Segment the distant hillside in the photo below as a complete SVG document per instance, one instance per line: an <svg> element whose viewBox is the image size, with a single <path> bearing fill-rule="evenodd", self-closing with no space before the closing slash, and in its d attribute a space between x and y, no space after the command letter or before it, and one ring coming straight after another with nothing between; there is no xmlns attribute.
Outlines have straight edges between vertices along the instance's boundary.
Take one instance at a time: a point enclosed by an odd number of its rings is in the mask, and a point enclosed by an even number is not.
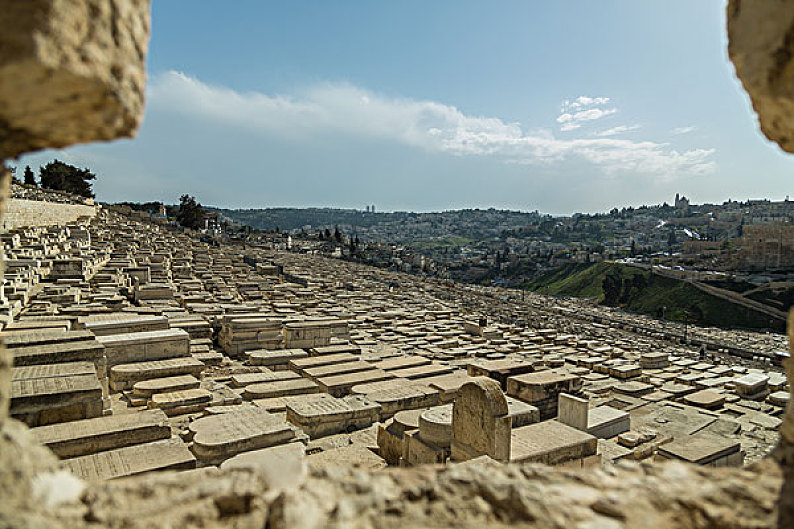
<svg viewBox="0 0 794 529"><path fill-rule="evenodd" d="M288 230L299 229L309 224L314 228L321 226L348 225L360 227L370 227L379 223L405 219L415 214L402 212L392 213L374 213L351 209L317 208L278 208L256 209L227 209L211 207L205 207L211 211L215 211L239 223L261 229L275 229Z"/></svg>
<svg viewBox="0 0 794 529"><path fill-rule="evenodd" d="M388 227L387 231L379 232L379 236L390 242L444 238L455 236L475 240L497 236L505 230L516 230L541 221L544 217L537 212L527 212L490 209L466 209L424 213L410 212L377 213L351 209L317 208L225 209L205 206L208 210L217 212L231 220L257 228L268 229L295 230L310 224L313 229L346 225L364 231L375 226Z"/></svg>
<svg viewBox="0 0 794 529"><path fill-rule="evenodd" d="M684 281L662 276L631 266L614 263L596 263L592 264L567 264L540 275L525 283L525 288L539 293L564 296L593 298L602 304L656 317L664 317L669 320L682 321L686 318L691 323L728 328L770 329L770 316L752 309L704 292L693 285ZM771 327L782 330L776 321Z"/></svg>

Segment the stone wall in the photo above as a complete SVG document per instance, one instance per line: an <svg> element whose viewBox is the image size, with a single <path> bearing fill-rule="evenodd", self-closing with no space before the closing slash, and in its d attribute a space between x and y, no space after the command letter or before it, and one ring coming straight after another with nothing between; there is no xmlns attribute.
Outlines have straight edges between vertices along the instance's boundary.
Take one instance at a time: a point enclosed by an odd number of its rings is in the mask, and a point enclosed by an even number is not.
<svg viewBox="0 0 794 529"><path fill-rule="evenodd" d="M73 223L80 217L94 217L97 210L96 206L63 204L40 201L9 199L7 209L2 221L2 230L11 230L19 227L34 226L63 225Z"/></svg>

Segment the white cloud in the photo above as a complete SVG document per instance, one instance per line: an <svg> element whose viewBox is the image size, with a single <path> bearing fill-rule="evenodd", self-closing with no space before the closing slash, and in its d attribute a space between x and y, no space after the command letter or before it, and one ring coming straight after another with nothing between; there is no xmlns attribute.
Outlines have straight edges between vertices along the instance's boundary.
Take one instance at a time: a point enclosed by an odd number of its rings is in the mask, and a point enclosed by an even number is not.
<svg viewBox="0 0 794 529"><path fill-rule="evenodd" d="M630 126L622 125L594 133L595 136L602 137L609 137L640 129L640 125L632 125Z"/></svg>
<svg viewBox="0 0 794 529"><path fill-rule="evenodd" d="M696 127L692 126L681 126L683 127L678 127L673 129L672 132L673 135L679 135L686 134L692 132L696 130Z"/></svg>
<svg viewBox="0 0 794 529"><path fill-rule="evenodd" d="M223 87L211 86L177 71L154 76L149 88L148 101L150 109L181 113L219 123L240 127L263 134L302 141L310 141L324 134L342 134L387 140L431 151L459 156L494 156L510 163L530 164L539 163L547 164L579 159L600 167L607 173L623 171L669 176L680 174L700 174L713 171L716 165L711 159L712 150L698 149L681 152L671 150L667 144L608 138L557 139L548 131L524 132L519 124L492 117L469 116L453 106L436 102L386 97L348 84L321 84L291 96L269 95L256 92L242 93ZM564 112L557 118L561 130L572 131L589 122L617 112L616 108L602 108L610 99L583 96L563 103Z"/></svg>
<svg viewBox="0 0 794 529"><path fill-rule="evenodd" d="M608 103L610 99L606 97L596 97L594 98L586 96L579 96L578 98L572 101L568 100L564 100L561 112L566 112L570 110L592 106L599 106Z"/></svg>
<svg viewBox="0 0 794 529"><path fill-rule="evenodd" d="M557 117L557 121L560 125L560 130L564 132L574 130L580 128L584 122L597 120L617 112L617 108L601 108L611 100L606 97L596 97L580 96L572 101L568 100L564 100L561 107L561 114Z"/></svg>

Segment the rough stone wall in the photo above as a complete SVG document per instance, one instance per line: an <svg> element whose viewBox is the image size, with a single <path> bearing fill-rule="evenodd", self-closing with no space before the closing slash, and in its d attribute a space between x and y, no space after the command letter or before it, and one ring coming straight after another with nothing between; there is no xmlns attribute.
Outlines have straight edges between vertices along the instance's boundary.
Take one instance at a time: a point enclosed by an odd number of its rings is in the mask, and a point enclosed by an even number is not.
<svg viewBox="0 0 794 529"><path fill-rule="evenodd" d="M171 472L93 485L86 490L81 508L60 511L60 527L82 527L87 519L102 527L267 527L271 529L303 528L312 529L345 527L368 528L486 528L529 527L538 529L719 528L743 529L777 527L775 502L780 485L780 471L771 461L753 470L718 470L677 463L658 465L631 465L611 473L566 471L540 465L504 465L491 460L474 460L444 468L431 466L375 472L357 471L340 467L313 471L306 479L281 490L270 489L263 475L249 469L220 471L203 468L188 479L178 473Z"/></svg>
<svg viewBox="0 0 794 529"><path fill-rule="evenodd" d="M794 153L794 76L794 3L786 0L731 0L727 7L727 27L729 40L728 51L739 78L749 94L754 108L758 115L762 132L771 140L777 142L785 151Z"/></svg>
<svg viewBox="0 0 794 529"><path fill-rule="evenodd" d="M13 359L11 353L4 348L2 343L0 343L0 428L2 428L5 419L8 415L10 400L11 376L12 363ZM10 171L6 169L4 165L0 164L0 216L5 209L8 199L11 176ZM0 262L0 281L2 278L4 270Z"/></svg>
<svg viewBox="0 0 794 529"><path fill-rule="evenodd" d="M142 117L145 82L145 63L150 25L148 0L4 0L0 9L0 159L13 158L23 153L45 148L55 148L83 142L112 139L129 136L136 130Z"/></svg>
<svg viewBox="0 0 794 529"><path fill-rule="evenodd" d="M9 199L7 203L7 209L2 220L2 229L9 230L23 226L36 226L63 225L75 222L79 217L92 217L96 215L97 208L93 206L81 205L59 204L40 201Z"/></svg>

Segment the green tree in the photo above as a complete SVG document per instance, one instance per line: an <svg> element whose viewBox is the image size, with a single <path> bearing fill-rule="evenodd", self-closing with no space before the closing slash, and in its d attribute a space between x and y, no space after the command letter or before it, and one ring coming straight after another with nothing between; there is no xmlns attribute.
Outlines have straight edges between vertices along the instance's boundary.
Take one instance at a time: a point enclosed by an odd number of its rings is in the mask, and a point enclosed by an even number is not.
<svg viewBox="0 0 794 529"><path fill-rule="evenodd" d="M25 167L24 174L24 183L28 185L36 186L37 184L35 178L35 176L29 165Z"/></svg>
<svg viewBox="0 0 794 529"><path fill-rule="evenodd" d="M176 216L178 223L185 227L198 230L204 227L205 212L202 206L196 201L195 197L185 194L180 197L180 204Z"/></svg>
<svg viewBox="0 0 794 529"><path fill-rule="evenodd" d="M96 179L96 175L91 172L87 169L82 169L62 162L57 159L39 168L40 183L42 188L65 191L72 194L90 198L94 198L91 181Z"/></svg>

